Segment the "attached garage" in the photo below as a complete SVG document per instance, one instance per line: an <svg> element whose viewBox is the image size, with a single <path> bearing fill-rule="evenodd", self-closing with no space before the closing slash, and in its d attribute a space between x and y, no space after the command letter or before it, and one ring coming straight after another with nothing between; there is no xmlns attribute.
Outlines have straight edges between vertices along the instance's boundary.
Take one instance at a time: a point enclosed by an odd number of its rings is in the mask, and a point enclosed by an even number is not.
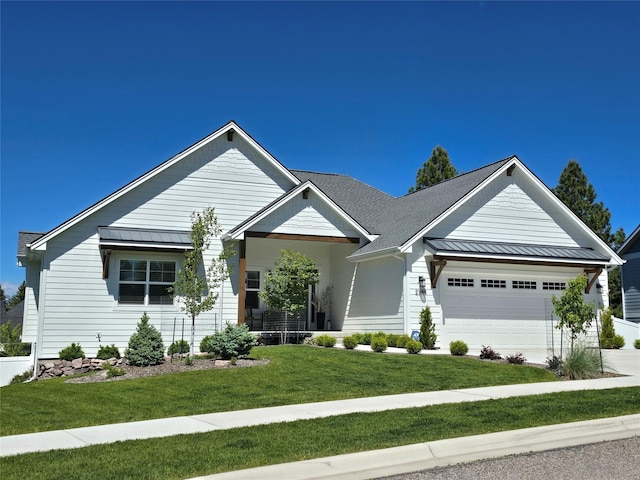
<svg viewBox="0 0 640 480"><path fill-rule="evenodd" d="M537 247L538 258L524 259L524 255L531 255L526 246L481 242L433 240L424 241L428 247L434 250L433 263L442 267L436 280L442 314L441 345L446 345L453 340L464 340L473 350L487 344L498 349L518 350L548 348L559 340L559 332L554 327L557 321L553 315L552 297L561 295L569 280L581 274L589 275L589 287L588 302L591 294L596 299L600 275L606 275L598 264L602 262L594 251L577 248L553 248L553 250ZM497 248L503 249L509 247L509 253L498 253Z"/></svg>

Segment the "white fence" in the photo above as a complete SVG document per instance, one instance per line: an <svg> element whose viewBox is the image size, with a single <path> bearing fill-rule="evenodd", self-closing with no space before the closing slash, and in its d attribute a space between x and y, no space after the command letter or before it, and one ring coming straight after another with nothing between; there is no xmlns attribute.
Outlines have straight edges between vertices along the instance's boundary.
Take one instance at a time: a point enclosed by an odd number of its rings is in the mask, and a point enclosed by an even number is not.
<svg viewBox="0 0 640 480"><path fill-rule="evenodd" d="M614 325L615 333L624 337L625 343L624 349L634 349L634 342L636 339L640 339L640 324L628 321L614 317Z"/></svg>
<svg viewBox="0 0 640 480"><path fill-rule="evenodd" d="M35 348L32 348L32 353L30 356L10 357L0 357L0 388L9 384L14 376L18 375L30 370L33 367L34 363Z"/></svg>

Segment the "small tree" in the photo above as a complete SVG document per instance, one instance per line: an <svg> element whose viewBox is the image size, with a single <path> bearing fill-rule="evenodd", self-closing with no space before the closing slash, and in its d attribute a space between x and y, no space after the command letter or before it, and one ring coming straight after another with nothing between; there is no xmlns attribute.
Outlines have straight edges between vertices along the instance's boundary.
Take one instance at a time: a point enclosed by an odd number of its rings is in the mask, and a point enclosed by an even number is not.
<svg viewBox="0 0 640 480"><path fill-rule="evenodd" d="M318 282L319 275L316 269L315 260L301 253L288 249L281 251L280 257L277 259L275 269L265 275L264 289L258 293L267 306L272 309L285 311L287 313L297 314L306 307L309 286Z"/></svg>
<svg viewBox="0 0 640 480"><path fill-rule="evenodd" d="M6 300L5 309L9 310L17 305L25 299L25 295L26 283L27 282L23 281L18 288L15 294Z"/></svg>
<svg viewBox="0 0 640 480"><path fill-rule="evenodd" d="M219 287L230 276L230 270L226 261L234 252L226 247L218 256L213 257L209 266L205 272L203 255L209 249L212 239L220 235L221 229L213 207L204 208L202 213L193 212L191 216L192 224L190 234L193 249L186 252L182 268L178 271L176 280L170 290L174 298L178 298L182 303L182 308L191 318L191 354L194 354L195 330L195 321L198 315L213 308L219 296Z"/></svg>
<svg viewBox="0 0 640 480"><path fill-rule="evenodd" d="M566 327L570 331L571 339L571 351L573 351L574 342L579 335L585 333L590 327L595 314L595 302L586 303L583 294L587 285L587 278L584 274L569 280L566 289L560 298L553 295L552 301L554 308L554 314L561 318L555 328L561 329Z"/></svg>
<svg viewBox="0 0 640 480"><path fill-rule="evenodd" d="M138 324L136 332L132 335L129 341L128 347L125 351L125 356L130 364L137 366L151 366L161 363L164 359L164 346L160 332L154 326L149 323L149 317L145 311Z"/></svg>
<svg viewBox="0 0 640 480"><path fill-rule="evenodd" d="M601 315L602 329L600 333L600 344L602 348L609 349L615 349L622 348L625 343L624 338L620 335L616 335L614 326L612 310L610 307L602 310Z"/></svg>
<svg viewBox="0 0 640 480"><path fill-rule="evenodd" d="M434 349L437 338L435 331L435 326L432 320L432 316L429 308L427 305L420 313L420 321L421 319L420 327L419 338L424 348L429 349Z"/></svg>

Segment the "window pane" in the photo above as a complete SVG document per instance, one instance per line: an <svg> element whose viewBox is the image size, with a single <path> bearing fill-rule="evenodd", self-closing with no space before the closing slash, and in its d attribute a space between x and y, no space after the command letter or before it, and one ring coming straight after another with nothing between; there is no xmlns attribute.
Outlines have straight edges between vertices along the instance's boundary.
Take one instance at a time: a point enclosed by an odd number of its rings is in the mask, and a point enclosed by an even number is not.
<svg viewBox="0 0 640 480"><path fill-rule="evenodd" d="M175 280L175 272L176 268L175 266L175 262L162 262L162 270L163 268L162 281L164 282L173 283Z"/></svg>
<svg viewBox="0 0 640 480"><path fill-rule="evenodd" d="M125 283L119 285L119 303L132 304L144 304L145 284L123 284Z"/></svg>
<svg viewBox="0 0 640 480"><path fill-rule="evenodd" d="M256 291L247 291L245 295L245 306L257 309L259 308L259 301L258 292Z"/></svg>
<svg viewBox="0 0 640 480"><path fill-rule="evenodd" d="M246 273L246 277L247 283L246 281L247 288L254 289L259 289L260 287L260 272L258 271L247 271Z"/></svg>
<svg viewBox="0 0 640 480"><path fill-rule="evenodd" d="M171 296L168 291L169 285L157 285L149 284L149 304L156 304L169 305L173 304L173 300Z"/></svg>

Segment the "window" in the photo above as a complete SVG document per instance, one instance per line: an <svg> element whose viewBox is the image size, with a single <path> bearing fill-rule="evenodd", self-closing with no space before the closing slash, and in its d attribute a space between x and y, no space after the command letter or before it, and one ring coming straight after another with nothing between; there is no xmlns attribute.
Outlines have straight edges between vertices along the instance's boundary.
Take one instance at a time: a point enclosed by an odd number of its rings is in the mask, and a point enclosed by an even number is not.
<svg viewBox="0 0 640 480"><path fill-rule="evenodd" d="M543 290L565 290L566 286L567 285L563 282L543 282Z"/></svg>
<svg viewBox="0 0 640 480"><path fill-rule="evenodd" d="M537 282L535 281L515 281L515 279L512 283L512 288L515 289L536 289L537 287Z"/></svg>
<svg viewBox="0 0 640 480"><path fill-rule="evenodd" d="M448 286L463 287L473 287L474 285L474 281L473 279L465 278L448 278Z"/></svg>
<svg viewBox="0 0 640 480"><path fill-rule="evenodd" d="M259 306L260 300L258 294L260 288L261 272L257 270L247 270L245 274L245 283L246 287L245 294L245 307L249 307L254 309L258 309L261 307Z"/></svg>
<svg viewBox="0 0 640 480"><path fill-rule="evenodd" d="M503 280L482 279L481 282L481 287L484 288L506 288L506 282L507 281Z"/></svg>
<svg viewBox="0 0 640 480"><path fill-rule="evenodd" d="M121 259L119 277L119 304L151 305L173 305L173 299L167 289L175 282L176 268L176 261L137 260Z"/></svg>

